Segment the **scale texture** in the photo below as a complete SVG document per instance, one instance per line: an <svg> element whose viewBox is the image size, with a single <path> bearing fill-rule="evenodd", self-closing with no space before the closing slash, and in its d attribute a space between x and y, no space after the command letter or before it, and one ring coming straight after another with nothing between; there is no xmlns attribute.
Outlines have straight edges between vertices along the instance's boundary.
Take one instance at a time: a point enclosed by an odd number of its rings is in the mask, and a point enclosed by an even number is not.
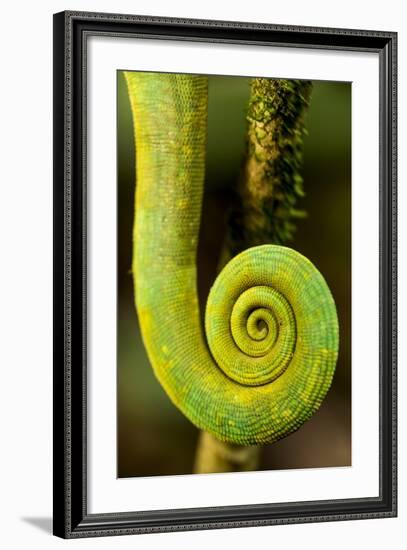
<svg viewBox="0 0 407 550"><path fill-rule="evenodd" d="M143 340L156 376L173 402L195 425L222 440L244 445L271 443L298 429L319 407L331 384L336 364L339 343L337 314L334 301L324 278L308 259L292 249L275 245L262 245L251 248L234 257L219 274L209 294L205 318L205 335L201 325L198 300L196 259L204 180L208 82L205 76L125 72L134 120L136 148L136 191L133 268L136 304Z"/></svg>

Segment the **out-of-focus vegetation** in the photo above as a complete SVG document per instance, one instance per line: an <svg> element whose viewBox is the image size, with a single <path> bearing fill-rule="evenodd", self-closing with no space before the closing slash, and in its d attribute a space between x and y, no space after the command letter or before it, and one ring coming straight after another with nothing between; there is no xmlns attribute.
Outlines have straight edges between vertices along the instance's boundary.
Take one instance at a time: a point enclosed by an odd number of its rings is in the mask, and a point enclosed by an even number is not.
<svg viewBox="0 0 407 550"><path fill-rule="evenodd" d="M307 122L308 136L305 140L303 176L306 195L297 206L307 211L307 218L298 220L293 241L288 244L308 257L324 275L336 300L340 325L340 352L337 369L332 387L320 409L300 430L283 440L263 448L260 469L300 468L350 465L351 455L351 188L351 87L350 83L314 82ZM118 311L117 329L118 349L117 363L118 373L118 477L157 475L184 474L192 472L198 431L171 403L155 377L145 352L138 327L134 304L131 273L132 233L134 210L134 155L133 124L123 74L118 72ZM249 79L240 77L209 77L208 133L206 177L198 256L198 288L203 311L207 294L216 274L227 221L227 214L240 173L245 146L245 116L249 94Z"/></svg>

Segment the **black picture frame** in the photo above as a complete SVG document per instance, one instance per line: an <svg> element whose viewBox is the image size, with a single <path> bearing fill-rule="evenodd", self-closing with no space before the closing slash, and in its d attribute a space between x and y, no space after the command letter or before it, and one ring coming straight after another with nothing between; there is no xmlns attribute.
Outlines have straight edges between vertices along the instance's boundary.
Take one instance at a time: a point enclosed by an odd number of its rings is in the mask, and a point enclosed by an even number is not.
<svg viewBox="0 0 407 550"><path fill-rule="evenodd" d="M396 169L397 34L393 32L272 25L252 23L183 19L66 11L54 15L54 326L54 528L54 535L66 538L253 526L309 522L393 517L397 515L396 333L397 272L396 227ZM101 33L111 36L125 36L152 37L165 40L199 41L373 52L379 55L380 106L378 115L380 119L379 172L380 176L380 293L378 297L380 312L380 411L379 442L380 495L376 498L366 497L335 500L168 510L101 514L88 514L87 507L86 418L87 414L86 329L86 298L87 294L86 259L86 115L86 51L87 37Z"/></svg>

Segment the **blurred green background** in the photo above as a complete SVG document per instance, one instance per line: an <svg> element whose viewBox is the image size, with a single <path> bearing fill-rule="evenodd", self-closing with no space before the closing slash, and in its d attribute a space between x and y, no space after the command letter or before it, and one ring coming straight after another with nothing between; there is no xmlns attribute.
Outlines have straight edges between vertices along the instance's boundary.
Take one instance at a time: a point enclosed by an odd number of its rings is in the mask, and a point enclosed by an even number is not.
<svg viewBox="0 0 407 550"><path fill-rule="evenodd" d="M338 311L340 327L340 352L333 384L319 411L295 433L280 441L262 448L260 470L294 468L351 466L351 83L315 81L306 125L308 132L304 146L304 187L307 195L297 206L307 211L307 218L298 220L294 240L288 244L309 258L323 274L334 296ZM134 202L135 159L132 117L123 73L118 71L118 139L117 143L118 165L118 270L117 367L118 477L184 474L192 473L198 431L172 404L153 374L141 338L134 305L131 267ZM198 253L198 288L202 311L210 287L216 276L219 254L225 232L228 207L231 203L231 189L236 185L245 148L245 115L249 94L249 78L210 76L209 81L208 129L206 179Z"/></svg>

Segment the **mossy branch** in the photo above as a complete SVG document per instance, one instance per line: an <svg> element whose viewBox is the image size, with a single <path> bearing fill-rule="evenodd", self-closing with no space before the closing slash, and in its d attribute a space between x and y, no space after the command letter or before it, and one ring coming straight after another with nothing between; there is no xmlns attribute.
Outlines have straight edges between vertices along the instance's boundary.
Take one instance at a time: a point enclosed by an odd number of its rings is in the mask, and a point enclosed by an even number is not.
<svg viewBox="0 0 407 550"><path fill-rule="evenodd" d="M305 123L305 115L310 99L312 85L311 81L255 78L251 82L251 92L247 115L247 149L243 175L238 187L236 206L230 216L226 241L220 259L219 270L235 255L249 247L267 243L283 244L292 239L295 229L294 219L305 216L305 212L296 208L297 200L304 196L303 179L301 172L303 157L303 138L306 134ZM255 470L258 466L260 455L260 447L246 447L222 442L207 432L201 432L196 455L194 471L198 473L244 471Z"/></svg>
<svg viewBox="0 0 407 550"><path fill-rule="evenodd" d="M251 93L247 115L248 126L247 135L247 151L242 180L238 187L237 205L230 218L229 227L228 247L232 256L249 247L265 243L284 244L292 239L295 229L295 219L305 216L305 212L296 208L297 201L304 196L303 179L301 172L303 160L303 139L306 134L305 123L305 115L310 99L312 85L311 81L257 78L251 80Z"/></svg>

